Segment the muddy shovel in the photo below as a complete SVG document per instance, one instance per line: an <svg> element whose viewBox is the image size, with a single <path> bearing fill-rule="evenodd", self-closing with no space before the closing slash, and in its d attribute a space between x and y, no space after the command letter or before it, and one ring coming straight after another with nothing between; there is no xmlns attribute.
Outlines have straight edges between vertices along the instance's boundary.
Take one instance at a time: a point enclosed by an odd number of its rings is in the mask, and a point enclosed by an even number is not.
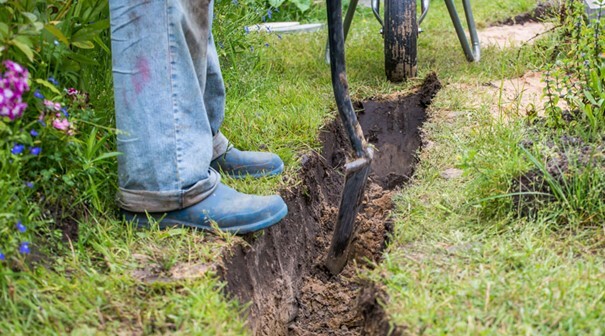
<svg viewBox="0 0 605 336"><path fill-rule="evenodd" d="M357 159L345 165L345 183L341 198L338 216L326 263L327 268L334 274L340 273L346 264L350 245L355 229L355 221L357 213L361 204L366 183L370 170L373 154L372 149L367 146L361 127L357 120L348 91L348 85L345 66L344 41L341 0L327 0L329 44L331 73L333 89L340 117L343 123Z"/></svg>

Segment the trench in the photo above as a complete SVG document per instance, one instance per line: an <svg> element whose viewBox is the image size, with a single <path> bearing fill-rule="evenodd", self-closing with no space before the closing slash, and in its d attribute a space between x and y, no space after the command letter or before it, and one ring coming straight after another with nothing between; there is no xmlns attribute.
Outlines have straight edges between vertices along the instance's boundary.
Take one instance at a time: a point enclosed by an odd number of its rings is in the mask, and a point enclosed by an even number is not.
<svg viewBox="0 0 605 336"><path fill-rule="evenodd" d="M321 153L308 153L301 158L302 166L299 173L302 183L281 192L289 207L289 214L282 222L266 230L262 234L244 236L245 244L241 244L224 254L219 274L225 284L226 293L242 302L251 302L247 310L249 327L254 335L383 335L400 333L397 327L390 324L380 304L388 299L382 291L372 284L358 278L359 271L379 261L393 225L391 217L393 196L412 176L417 160L417 152L421 145L420 129L427 116L426 109L441 86L435 74L430 74L416 92L406 96L394 94L387 99L372 99L355 104L359 120L368 141L376 147L376 155L362 205L356 221L357 228L348 263L341 274L333 276L322 266L330 243L344 180L342 169L351 152L347 136L338 119L326 125L319 134L323 147Z"/></svg>

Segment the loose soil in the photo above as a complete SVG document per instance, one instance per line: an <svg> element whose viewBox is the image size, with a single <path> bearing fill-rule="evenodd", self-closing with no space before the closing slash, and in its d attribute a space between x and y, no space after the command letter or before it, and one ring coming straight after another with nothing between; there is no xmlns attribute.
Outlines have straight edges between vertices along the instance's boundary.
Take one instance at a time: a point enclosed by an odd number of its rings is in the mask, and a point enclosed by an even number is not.
<svg viewBox="0 0 605 336"><path fill-rule="evenodd" d="M538 22L529 22L522 24L494 26L478 31L479 40L482 46L482 47L493 46L501 49L518 46L525 44L530 44L534 42L536 38L552 29L554 25L550 23Z"/></svg>
<svg viewBox="0 0 605 336"><path fill-rule="evenodd" d="M548 98L544 96L547 85L545 79L548 77L542 72L534 72L530 71L520 77L491 82L485 84L485 89L493 98L491 109L492 114L496 117L505 117L509 115L529 115L544 116L545 104ZM564 100L559 100L557 105L564 110L569 109Z"/></svg>
<svg viewBox="0 0 605 336"><path fill-rule="evenodd" d="M565 12L565 8L561 6L560 1L558 0L547 0L539 3L532 11L518 15L514 17L508 18L498 23L498 25L521 25L529 23L541 22L551 17L561 16Z"/></svg>
<svg viewBox="0 0 605 336"><path fill-rule="evenodd" d="M343 165L349 158L350 146L339 119L325 126L320 135L323 146L321 153L309 153L302 158L301 184L281 193L289 206L289 215L281 223L266 230L259 236L251 235L243 238L246 242L225 254L219 273L226 284L226 291L243 302L251 302L248 310L250 327L255 335L376 335L399 334L401 330L389 324L381 305L386 299L382 290L358 278L361 269L370 267L379 260L392 226L391 220L392 196L411 176L417 161L416 153L421 144L420 128L426 119L426 108L441 86L436 75L428 76L421 88L413 95L392 97L388 100L374 99L357 104L362 110L357 114L368 141L375 146L377 153L361 210L357 217L357 229L350 253L349 263L340 275L334 277L323 266L332 234L343 184Z"/></svg>
<svg viewBox="0 0 605 336"><path fill-rule="evenodd" d="M488 28L478 31L479 39L481 43L482 47L493 46L501 49L518 46L524 44L531 44L540 36L553 29L555 24L544 22L547 18L557 17L561 17L565 11L556 1L552 0L540 2L535 9L529 12L518 15L496 23Z"/></svg>
<svg viewBox="0 0 605 336"><path fill-rule="evenodd" d="M589 174L593 170L605 166L605 146L602 141L588 142L579 137L570 135L557 135L554 131L549 139L544 140L541 128L545 125L545 119L538 119L534 128L530 128L526 139L520 142L520 146L530 151L535 146L546 148L541 150L544 161L543 170L534 168L513 179L512 183L511 192L520 194L513 196L513 203L521 215L531 216L551 202L556 199L549 182L562 186L564 190L574 183L572 179L585 173ZM603 191L597 197L602 198Z"/></svg>

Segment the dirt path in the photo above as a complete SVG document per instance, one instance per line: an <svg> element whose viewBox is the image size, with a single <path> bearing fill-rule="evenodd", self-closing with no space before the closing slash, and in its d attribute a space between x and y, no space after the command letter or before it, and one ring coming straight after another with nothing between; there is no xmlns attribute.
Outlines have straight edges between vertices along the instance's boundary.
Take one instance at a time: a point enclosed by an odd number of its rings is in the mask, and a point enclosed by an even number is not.
<svg viewBox="0 0 605 336"><path fill-rule="evenodd" d="M483 47L494 46L501 48L517 47L525 43L531 44L540 36L553 28L554 24L539 22L529 22L524 24L507 25L490 27L479 31L478 34Z"/></svg>

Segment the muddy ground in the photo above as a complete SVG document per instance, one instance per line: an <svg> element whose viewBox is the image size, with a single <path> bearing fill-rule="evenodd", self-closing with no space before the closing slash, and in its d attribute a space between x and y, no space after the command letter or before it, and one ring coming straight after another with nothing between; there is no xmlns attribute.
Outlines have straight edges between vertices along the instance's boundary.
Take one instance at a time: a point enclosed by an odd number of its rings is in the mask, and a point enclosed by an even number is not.
<svg viewBox="0 0 605 336"><path fill-rule="evenodd" d="M245 236L246 243L225 254L220 273L226 284L226 291L243 302L251 302L249 309L249 324L255 335L382 335L398 333L396 329L388 324L380 304L384 299L381 291L363 282L357 275L362 268L370 267L379 260L391 227L392 194L411 177L417 160L415 155L421 144L419 129L426 118L426 109L441 85L434 74L428 77L417 92L408 96L396 96L386 100L369 100L357 104L359 121L369 142L376 146L377 152L362 208L357 218L357 231L348 264L340 275L334 277L322 266L332 235L343 183L343 166L352 150L339 120L328 124L319 135L324 146L321 153L309 153L302 158L301 184L281 193L289 205L289 216L279 224L267 230L260 236Z"/></svg>

